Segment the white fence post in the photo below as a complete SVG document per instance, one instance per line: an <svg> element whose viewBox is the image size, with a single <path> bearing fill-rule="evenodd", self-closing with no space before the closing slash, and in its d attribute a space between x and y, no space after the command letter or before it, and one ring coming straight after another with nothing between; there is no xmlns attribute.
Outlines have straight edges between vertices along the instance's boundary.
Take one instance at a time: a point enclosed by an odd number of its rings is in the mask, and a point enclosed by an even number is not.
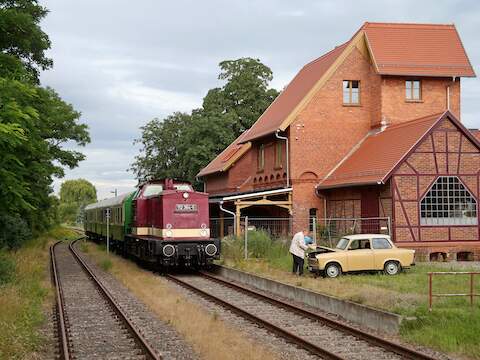
<svg viewBox="0 0 480 360"><path fill-rule="evenodd" d="M244 237L245 241L244 248L244 257L246 261L248 258L248 216L246 216L245 219Z"/></svg>
<svg viewBox="0 0 480 360"><path fill-rule="evenodd" d="M317 221L316 217L312 217L312 221L313 235L313 239L315 246L317 243Z"/></svg>

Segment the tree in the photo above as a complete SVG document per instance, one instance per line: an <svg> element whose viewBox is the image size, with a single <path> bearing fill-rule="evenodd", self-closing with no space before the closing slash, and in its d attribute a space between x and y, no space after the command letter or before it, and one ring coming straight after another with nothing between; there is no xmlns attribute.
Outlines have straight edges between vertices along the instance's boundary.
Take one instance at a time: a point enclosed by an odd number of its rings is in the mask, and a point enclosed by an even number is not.
<svg viewBox="0 0 480 360"><path fill-rule="evenodd" d="M47 13L46 9L39 5L37 0L0 0L0 100L0 199L0 224L17 229L26 225L28 232L16 231L20 234L34 233L47 228L57 221L56 208L58 200L51 195L53 176L61 177L64 173L63 166L74 167L85 157L80 152L65 149L64 145L68 142L82 146L90 141L87 126L79 123L80 115L71 105L64 102L52 88L41 88L38 84L39 71L52 67L52 60L47 57L45 51L51 46L48 37L38 25ZM5 241L18 242L7 237Z"/></svg>
<svg viewBox="0 0 480 360"><path fill-rule="evenodd" d="M2 35L0 38L0 50L1 52L0 61L7 69L10 74L16 77L20 75L23 77L28 76L33 82L38 82L39 70L46 70L52 67L53 61L46 56L45 51L49 49L51 45L48 35L41 30L40 25L41 20L47 15L48 10L38 4L38 0L0 0L0 31Z"/></svg>
<svg viewBox="0 0 480 360"><path fill-rule="evenodd" d="M97 201L97 196L96 187L88 181L84 179L78 179L74 180L68 180L62 183L60 190L59 211L61 221L68 223L75 223L79 213L83 210L86 205Z"/></svg>
<svg viewBox="0 0 480 360"><path fill-rule="evenodd" d="M162 120L155 118L142 128L142 138L135 140L143 146L131 167L139 180L170 177L188 180L199 188L200 182L194 178L197 173L244 131L252 126L259 117L276 97L279 93L274 89L269 89L268 85L272 78L272 71L257 59L242 58L237 60L228 60L220 63L221 72L218 78L226 81L222 87L209 90L205 97L201 108L192 110L191 114L175 113Z"/></svg>

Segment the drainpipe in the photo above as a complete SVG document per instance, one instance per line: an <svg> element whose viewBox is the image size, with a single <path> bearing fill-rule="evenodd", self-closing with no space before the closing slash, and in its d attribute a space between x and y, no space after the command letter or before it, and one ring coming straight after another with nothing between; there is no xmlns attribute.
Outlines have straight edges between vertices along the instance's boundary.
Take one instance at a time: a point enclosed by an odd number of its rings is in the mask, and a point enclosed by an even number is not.
<svg viewBox="0 0 480 360"><path fill-rule="evenodd" d="M281 140L285 140L286 146L286 169L287 181L286 188L289 188L290 186L290 181L289 176L290 178L289 169L289 154L288 137L281 136L277 133L279 133L279 131L278 129L275 133L276 138L280 139Z"/></svg>
<svg viewBox="0 0 480 360"><path fill-rule="evenodd" d="M447 85L447 110L450 110L450 87L451 86Z"/></svg>
<svg viewBox="0 0 480 360"><path fill-rule="evenodd" d="M233 228L234 232L234 236L237 235L236 232L236 214L233 212L223 208L223 201L220 201L219 206L220 210L224 212L233 216L234 221L234 226Z"/></svg>

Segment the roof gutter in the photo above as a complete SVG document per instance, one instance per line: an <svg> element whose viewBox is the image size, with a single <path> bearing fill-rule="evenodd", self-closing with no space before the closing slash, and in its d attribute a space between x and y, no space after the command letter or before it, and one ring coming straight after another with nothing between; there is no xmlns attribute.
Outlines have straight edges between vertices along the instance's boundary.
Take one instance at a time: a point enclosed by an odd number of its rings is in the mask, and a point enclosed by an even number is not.
<svg viewBox="0 0 480 360"><path fill-rule="evenodd" d="M290 188L290 183L289 164L289 144L288 137L280 136L279 133L280 129L275 132L276 139L277 138L281 140L285 140L286 146L286 188Z"/></svg>
<svg viewBox="0 0 480 360"><path fill-rule="evenodd" d="M236 214L233 212L224 208L223 207L223 201L224 200L220 201L219 206L220 210L228 214L232 215L234 220L234 224L236 224ZM234 232L234 236L237 235L236 232L236 226L233 227Z"/></svg>

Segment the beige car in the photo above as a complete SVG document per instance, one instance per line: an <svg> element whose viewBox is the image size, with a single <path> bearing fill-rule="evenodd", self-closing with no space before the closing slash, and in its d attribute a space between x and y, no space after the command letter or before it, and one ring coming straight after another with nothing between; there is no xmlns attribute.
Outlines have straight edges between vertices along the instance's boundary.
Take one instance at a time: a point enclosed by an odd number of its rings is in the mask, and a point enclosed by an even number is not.
<svg viewBox="0 0 480 360"><path fill-rule="evenodd" d="M414 264L414 250L397 248L392 242L388 235L372 234L363 234L346 236L340 240L334 249L323 247L317 247L316 251L310 252L308 256L308 268L310 272L332 278L339 276L344 272L367 271L373 271L377 270L382 271L389 275L394 275L398 273L403 269L408 268Z"/></svg>

